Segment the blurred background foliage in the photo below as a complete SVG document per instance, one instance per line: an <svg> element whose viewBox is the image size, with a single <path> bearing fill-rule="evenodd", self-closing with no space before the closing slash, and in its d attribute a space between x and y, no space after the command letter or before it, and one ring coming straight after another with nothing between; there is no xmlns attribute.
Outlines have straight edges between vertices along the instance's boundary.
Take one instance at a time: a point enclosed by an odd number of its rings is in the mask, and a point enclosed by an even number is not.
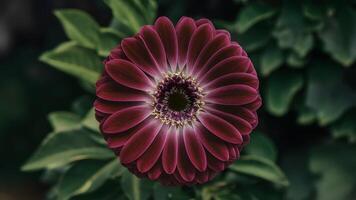
<svg viewBox="0 0 356 200"><path fill-rule="evenodd" d="M134 0L43 0L31 1L13 0L3 2L0 11L0 95L0 153L2 160L0 166L0 199L105 199L154 200L177 199L231 200L354 200L356 195L356 79L356 18L355 1L310 0L296 1L266 0L262 1L242 0L227 1L209 0L204 1ZM144 24L151 24L156 16L166 15L176 22L182 15L197 18L205 17L213 20L216 26L227 29L232 33L234 39L243 46L253 61L261 80L261 92L264 104L259 113L261 123L252 135L251 142L243 152L241 159L211 182L199 186L169 188L133 176L120 166L112 152L107 149L98 131L91 107L94 97L94 84L102 68L101 62L111 49L124 37L132 35ZM22 164L22 171L37 171L33 173L19 172Z"/></svg>

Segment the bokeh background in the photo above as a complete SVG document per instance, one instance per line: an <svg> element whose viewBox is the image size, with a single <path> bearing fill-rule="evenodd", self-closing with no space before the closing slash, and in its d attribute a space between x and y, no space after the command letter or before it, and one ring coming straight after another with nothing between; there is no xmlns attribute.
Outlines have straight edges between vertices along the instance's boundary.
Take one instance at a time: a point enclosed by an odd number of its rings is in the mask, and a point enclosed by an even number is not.
<svg viewBox="0 0 356 200"><path fill-rule="evenodd" d="M241 0L182 0L178 1L158 0L158 16L165 15L176 21L183 15L197 18L204 17L213 20L217 26L229 29L233 34L233 39L239 41L249 54L254 62L261 79L261 88L264 104L260 112L260 123L258 130L275 142L278 152L278 164L288 176L291 186L282 198L298 200L307 199L324 199L329 196L329 200L356 200L356 153L355 149L356 133L356 68L354 62L356 58L356 18L355 1L290 1L268 0L263 1ZM87 12L102 26L109 25L112 16L110 9L100 0L0 0L0 189L0 199L8 200L27 199L45 199L50 186L40 179L40 172L29 173L21 172L21 167L51 129L47 116L51 111L71 110L73 100L88 94L75 78L52 68L38 60L43 52L53 48L62 42L68 40L59 21L53 14L54 10L62 8L76 8ZM320 163L333 168L321 167L315 164L314 170L321 173L317 175L308 173L312 157ZM322 178L323 182L314 181L316 176L329 175ZM340 162L340 166L333 165Z"/></svg>

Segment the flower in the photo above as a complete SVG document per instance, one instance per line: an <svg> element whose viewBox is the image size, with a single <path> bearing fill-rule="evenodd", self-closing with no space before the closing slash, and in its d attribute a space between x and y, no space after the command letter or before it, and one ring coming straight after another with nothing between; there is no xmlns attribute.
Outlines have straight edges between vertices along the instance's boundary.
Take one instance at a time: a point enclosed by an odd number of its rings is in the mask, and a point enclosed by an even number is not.
<svg viewBox="0 0 356 200"><path fill-rule="evenodd" d="M166 185L187 185L207 182L238 158L242 149L249 141L249 135L256 126L258 122L256 111L261 105L261 100L258 89L259 85L258 77L251 61L239 44L231 41L229 32L219 29L215 29L212 23L206 19L194 20L187 17L182 17L175 27L167 17L159 17L153 25L147 25L142 27L137 35L122 40L121 44L114 48L104 62L105 66L104 71L96 86L96 92L97 98L94 104L97 119L100 123L100 127L109 147L118 155L122 164L139 177L146 177L152 180L157 180Z"/></svg>

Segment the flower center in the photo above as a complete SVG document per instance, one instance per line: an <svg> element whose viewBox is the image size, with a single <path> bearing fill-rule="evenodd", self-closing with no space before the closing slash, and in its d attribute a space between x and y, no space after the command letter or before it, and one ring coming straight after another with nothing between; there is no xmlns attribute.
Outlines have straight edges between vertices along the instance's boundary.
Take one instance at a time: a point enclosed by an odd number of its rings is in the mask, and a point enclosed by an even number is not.
<svg viewBox="0 0 356 200"><path fill-rule="evenodd" d="M195 79L189 76L185 76L184 74L180 73L169 73L158 83L156 89L153 94L154 99L152 116L153 115L164 123L169 125L174 126L180 127L187 124L191 124L195 121L200 110L202 110L204 103L202 99L203 95L202 89L198 85Z"/></svg>

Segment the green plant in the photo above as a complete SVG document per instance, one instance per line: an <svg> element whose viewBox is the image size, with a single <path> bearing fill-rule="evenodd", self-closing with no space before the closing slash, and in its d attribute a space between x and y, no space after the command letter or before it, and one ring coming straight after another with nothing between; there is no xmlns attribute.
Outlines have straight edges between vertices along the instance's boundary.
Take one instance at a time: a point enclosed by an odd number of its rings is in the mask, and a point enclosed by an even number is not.
<svg viewBox="0 0 356 200"><path fill-rule="evenodd" d="M48 199L128 199L132 200L147 199L188 199L219 200L225 199L248 200L289 199L294 200L311 199L350 200L356 189L355 158L356 118L355 113L356 95L355 82L352 78L355 74L356 44L354 35L356 30L356 14L350 2L330 2L319 4L308 1L299 2L267 3L263 1L237 1L237 5L244 5L234 22L218 22L225 28L236 34L236 39L250 55L261 78L261 91L264 101L264 105L260 120L260 131L252 133L251 143L246 147L239 161L209 183L200 186L167 188L144 179L138 179L119 164L113 153L105 146L105 142L99 132L92 108L94 85L102 70L102 61L112 48L119 43L122 38L134 34L143 24L151 24L156 17L157 3L152 0L106 0L105 3L112 9L113 19L108 27L102 27L86 13L72 9L59 10L54 13L61 22L70 41L61 44L53 50L46 52L40 57L41 61L78 78L88 95L74 101L71 111L51 113L49 117L53 130L42 143L38 149L23 167L24 171L43 170L43 179L53 185L48 195ZM281 130L289 130L277 120L295 121L302 131L306 125L324 133L316 142L310 142L306 134L301 134L302 140L296 151L278 153L275 143L269 136L274 129L268 122L273 120ZM293 134L284 131L283 135ZM285 142L277 140L278 144Z"/></svg>

